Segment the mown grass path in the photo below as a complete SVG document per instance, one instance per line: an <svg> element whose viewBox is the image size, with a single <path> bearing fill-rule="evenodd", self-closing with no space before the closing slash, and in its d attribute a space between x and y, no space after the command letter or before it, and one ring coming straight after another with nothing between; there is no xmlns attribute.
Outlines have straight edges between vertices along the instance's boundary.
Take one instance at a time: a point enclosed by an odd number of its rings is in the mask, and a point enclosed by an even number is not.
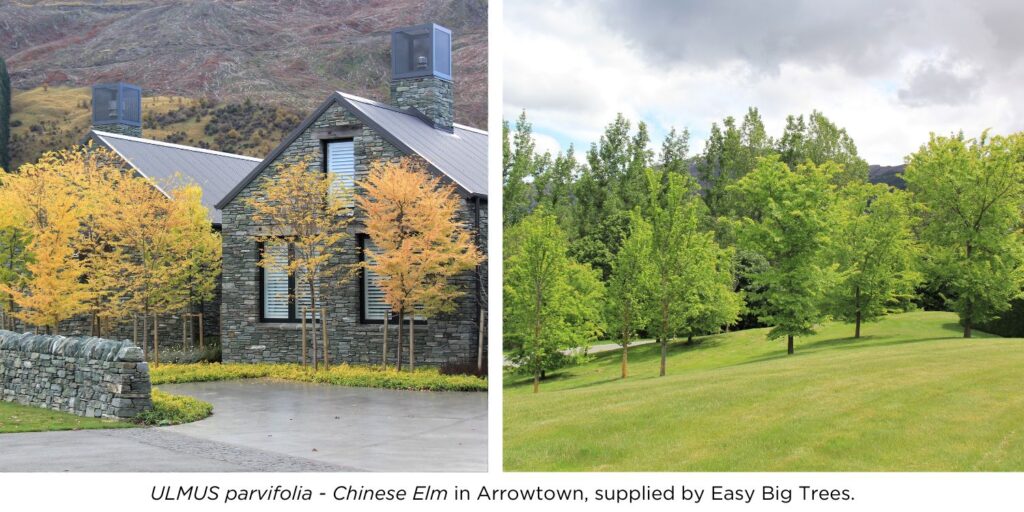
<svg viewBox="0 0 1024 512"><path fill-rule="evenodd" d="M654 344L630 350L630 379L619 378L620 352L601 353L585 365L556 372L542 383L540 395L532 394L527 378L509 377L505 380L504 413L505 468L516 471L1024 471L1024 340L993 337L980 333L965 341L952 313L917 312L891 316L878 323L865 325L862 339L852 339L852 325L826 324L817 335L797 340L796 355L786 357L784 342L767 342L764 328L701 338L692 347L678 341L671 346L666 377L658 378L659 348Z"/></svg>

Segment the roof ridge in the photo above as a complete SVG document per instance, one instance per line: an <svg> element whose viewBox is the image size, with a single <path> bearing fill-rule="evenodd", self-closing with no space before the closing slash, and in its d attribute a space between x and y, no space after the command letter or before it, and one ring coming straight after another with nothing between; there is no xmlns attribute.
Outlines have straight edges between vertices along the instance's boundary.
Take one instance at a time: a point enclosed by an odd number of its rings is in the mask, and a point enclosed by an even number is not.
<svg viewBox="0 0 1024 512"><path fill-rule="evenodd" d="M93 129L92 132L100 136L137 142L154 145L197 152L247 160L257 162L263 161L261 158L247 156L201 148L171 143L157 140L131 136Z"/></svg>

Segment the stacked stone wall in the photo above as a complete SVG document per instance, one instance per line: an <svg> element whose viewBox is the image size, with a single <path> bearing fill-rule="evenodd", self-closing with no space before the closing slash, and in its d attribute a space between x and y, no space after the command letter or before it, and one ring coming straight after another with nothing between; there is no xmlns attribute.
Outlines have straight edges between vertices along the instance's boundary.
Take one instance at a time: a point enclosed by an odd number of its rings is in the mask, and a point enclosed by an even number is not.
<svg viewBox="0 0 1024 512"><path fill-rule="evenodd" d="M48 335L22 334L0 330L0 400L66 412L88 417L131 418L152 407L150 377L141 349L128 341L116 341L92 337L69 337Z"/></svg>

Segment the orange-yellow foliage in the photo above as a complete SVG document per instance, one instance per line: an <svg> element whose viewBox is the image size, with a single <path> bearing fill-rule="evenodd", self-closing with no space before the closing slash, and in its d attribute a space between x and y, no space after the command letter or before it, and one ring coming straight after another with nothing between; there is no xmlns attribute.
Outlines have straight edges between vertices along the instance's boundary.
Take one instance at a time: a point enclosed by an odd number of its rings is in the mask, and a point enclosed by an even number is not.
<svg viewBox="0 0 1024 512"><path fill-rule="evenodd" d="M407 158L395 162L377 162L372 165L369 176L357 184L365 191L355 199L365 219L366 232L377 248L368 250L362 266L371 269L381 278L379 284L392 310L428 317L454 308L454 299L466 293L449 282L456 274L475 268L483 259L470 234L457 220L460 199L452 186L442 184L439 178L428 173L421 161Z"/></svg>

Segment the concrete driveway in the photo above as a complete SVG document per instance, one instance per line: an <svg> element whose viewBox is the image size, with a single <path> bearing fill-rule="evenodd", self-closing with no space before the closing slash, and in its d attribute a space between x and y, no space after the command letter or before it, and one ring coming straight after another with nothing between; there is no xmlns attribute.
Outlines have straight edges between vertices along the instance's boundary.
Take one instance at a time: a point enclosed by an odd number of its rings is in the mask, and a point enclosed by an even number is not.
<svg viewBox="0 0 1024 512"><path fill-rule="evenodd" d="M202 421L173 427L8 434L0 434L0 471L414 471L487 471L487 394L397 391L262 380L240 380L158 386L163 391L194 396L214 404L214 415Z"/></svg>

